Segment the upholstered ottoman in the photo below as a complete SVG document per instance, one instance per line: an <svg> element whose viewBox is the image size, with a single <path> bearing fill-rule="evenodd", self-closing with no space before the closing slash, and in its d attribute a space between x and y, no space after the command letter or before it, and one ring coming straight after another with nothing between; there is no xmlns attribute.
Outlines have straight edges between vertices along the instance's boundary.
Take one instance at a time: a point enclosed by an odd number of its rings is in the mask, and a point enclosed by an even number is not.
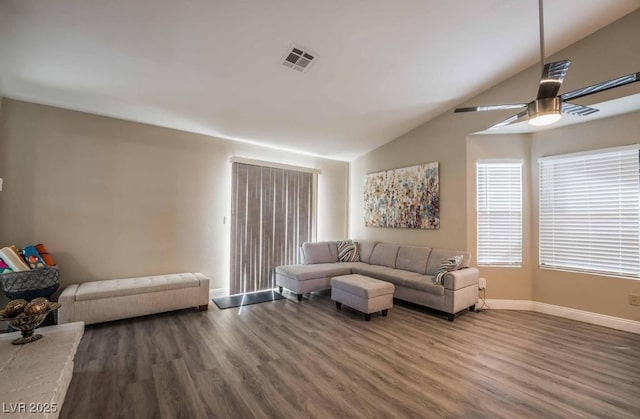
<svg viewBox="0 0 640 419"><path fill-rule="evenodd" d="M388 309L392 308L393 304L394 285L390 283L358 274L342 275L331 278L331 297L336 303L336 308L340 311L342 303L365 314L365 319L370 322L371 314L381 310L383 317L387 315Z"/></svg>

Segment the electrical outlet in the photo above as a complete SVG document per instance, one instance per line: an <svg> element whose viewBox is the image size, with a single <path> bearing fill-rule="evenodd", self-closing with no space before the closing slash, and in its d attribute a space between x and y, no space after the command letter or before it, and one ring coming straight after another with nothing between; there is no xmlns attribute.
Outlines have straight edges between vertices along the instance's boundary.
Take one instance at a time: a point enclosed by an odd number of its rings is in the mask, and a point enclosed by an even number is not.
<svg viewBox="0 0 640 419"><path fill-rule="evenodd" d="M632 305L636 306L640 306L640 295L629 294L629 304Z"/></svg>

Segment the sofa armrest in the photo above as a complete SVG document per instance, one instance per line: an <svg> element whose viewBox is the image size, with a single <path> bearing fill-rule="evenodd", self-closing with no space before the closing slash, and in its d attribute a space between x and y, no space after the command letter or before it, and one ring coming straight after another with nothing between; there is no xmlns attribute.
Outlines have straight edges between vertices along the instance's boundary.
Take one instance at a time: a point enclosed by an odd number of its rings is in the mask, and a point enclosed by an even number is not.
<svg viewBox="0 0 640 419"><path fill-rule="evenodd" d="M456 290L467 287L474 284L477 286L480 277L478 268L464 268L459 270L448 272L444 277L444 285L445 289Z"/></svg>

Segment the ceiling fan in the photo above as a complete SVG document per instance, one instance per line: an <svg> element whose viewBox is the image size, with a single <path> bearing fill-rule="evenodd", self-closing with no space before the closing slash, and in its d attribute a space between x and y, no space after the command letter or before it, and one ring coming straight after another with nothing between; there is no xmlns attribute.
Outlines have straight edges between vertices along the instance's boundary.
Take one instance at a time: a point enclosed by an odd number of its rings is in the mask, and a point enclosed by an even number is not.
<svg viewBox="0 0 640 419"><path fill-rule="evenodd" d="M514 123L528 120L529 124L537 126L548 125L558 121L563 113L572 115L585 116L599 111L595 108L569 103L568 101L640 81L640 72L630 74L558 95L561 86L570 64L570 60L563 60L544 64L545 55L544 48L544 25L543 0L539 0L540 51L542 68L542 74L536 99L528 103L492 105L456 108L454 112L473 112L524 108L522 111L489 128L492 129L502 127Z"/></svg>

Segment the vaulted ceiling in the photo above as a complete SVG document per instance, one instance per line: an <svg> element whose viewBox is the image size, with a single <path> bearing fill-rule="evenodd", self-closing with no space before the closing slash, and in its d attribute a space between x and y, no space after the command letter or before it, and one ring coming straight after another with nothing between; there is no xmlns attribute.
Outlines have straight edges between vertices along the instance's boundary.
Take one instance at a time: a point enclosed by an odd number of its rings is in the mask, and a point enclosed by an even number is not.
<svg viewBox="0 0 640 419"><path fill-rule="evenodd" d="M193 132L246 141L347 160L367 152L391 140L538 61L537 0L338 0L216 1L122 0L100 1L72 0L1 0L0 5L0 95ZM640 7L640 0L548 0L545 8L548 55L565 47ZM283 66L280 62L293 43L308 48L318 57L304 74Z"/></svg>

